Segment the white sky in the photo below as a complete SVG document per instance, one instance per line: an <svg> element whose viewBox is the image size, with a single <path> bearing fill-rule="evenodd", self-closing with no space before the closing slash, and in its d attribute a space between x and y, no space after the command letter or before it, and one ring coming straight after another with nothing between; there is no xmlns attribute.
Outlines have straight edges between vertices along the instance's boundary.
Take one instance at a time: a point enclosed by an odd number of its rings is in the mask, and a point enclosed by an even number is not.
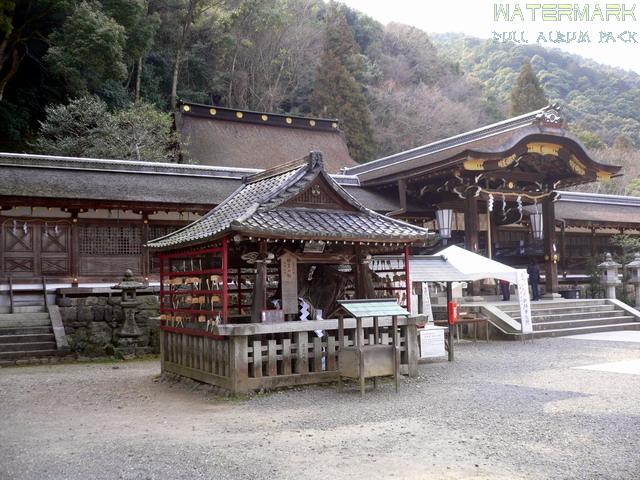
<svg viewBox="0 0 640 480"><path fill-rule="evenodd" d="M582 22L570 21L564 16L561 21L542 21L539 11L535 22L531 18L532 11L526 9L526 5L540 5L548 2L473 0L340 0L341 2L365 13L384 24L391 22L398 22L415 26L430 33L458 32L481 38L493 38L493 32L523 31L530 44L535 44L538 38L539 32L544 32L548 38L548 31L574 32L587 31L591 42L579 44L542 44L575 53L602 63L640 72L640 3L629 2L625 4L628 10L634 8L635 20L629 15L625 21L616 21L613 17L607 22L598 21ZM510 21L494 21L494 7L496 5L509 5L512 13L515 5L519 5L526 19ZM620 41L604 43L599 43L601 31L610 32L616 35L626 31L637 32L635 36L637 43L624 43ZM570 5L588 6L593 14L595 6L599 4L604 14L607 3L575 1Z"/></svg>

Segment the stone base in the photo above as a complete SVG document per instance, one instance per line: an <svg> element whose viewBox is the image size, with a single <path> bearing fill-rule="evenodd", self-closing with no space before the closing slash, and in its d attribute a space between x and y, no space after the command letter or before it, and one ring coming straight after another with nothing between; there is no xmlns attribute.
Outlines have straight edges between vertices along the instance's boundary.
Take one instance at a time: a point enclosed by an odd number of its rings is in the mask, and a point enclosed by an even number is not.
<svg viewBox="0 0 640 480"><path fill-rule="evenodd" d="M564 298L558 293L547 293L543 295L542 294L541 299L548 300L554 300Z"/></svg>

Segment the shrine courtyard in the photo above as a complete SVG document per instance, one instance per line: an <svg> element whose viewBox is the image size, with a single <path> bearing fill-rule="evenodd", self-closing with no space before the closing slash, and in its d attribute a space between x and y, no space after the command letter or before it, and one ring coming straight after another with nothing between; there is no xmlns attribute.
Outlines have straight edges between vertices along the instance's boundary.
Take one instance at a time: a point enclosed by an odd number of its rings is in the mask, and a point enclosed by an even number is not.
<svg viewBox="0 0 640 480"><path fill-rule="evenodd" d="M454 363L439 361L419 365L419 376L401 379L400 394L396 394L390 381L361 397L353 384L340 395L332 384L232 398L219 396L207 385L161 378L158 360L0 368L0 479L300 479L340 478L457 479L463 478L522 479L592 478L624 479L637 478L640 462L637 450L640 427L639 332L610 332L602 335L625 337L629 342L550 337L523 344L519 342L459 343Z"/></svg>

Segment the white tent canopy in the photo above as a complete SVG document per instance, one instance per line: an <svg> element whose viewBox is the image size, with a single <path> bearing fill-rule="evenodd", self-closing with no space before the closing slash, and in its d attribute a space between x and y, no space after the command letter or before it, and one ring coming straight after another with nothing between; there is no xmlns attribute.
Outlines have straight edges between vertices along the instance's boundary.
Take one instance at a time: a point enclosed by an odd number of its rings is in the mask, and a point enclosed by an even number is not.
<svg viewBox="0 0 640 480"><path fill-rule="evenodd" d="M516 283L518 270L509 266L456 246L450 246L436 254L425 256L411 256L410 263L411 280L418 282L441 282L474 281L490 278L505 280L511 283Z"/></svg>

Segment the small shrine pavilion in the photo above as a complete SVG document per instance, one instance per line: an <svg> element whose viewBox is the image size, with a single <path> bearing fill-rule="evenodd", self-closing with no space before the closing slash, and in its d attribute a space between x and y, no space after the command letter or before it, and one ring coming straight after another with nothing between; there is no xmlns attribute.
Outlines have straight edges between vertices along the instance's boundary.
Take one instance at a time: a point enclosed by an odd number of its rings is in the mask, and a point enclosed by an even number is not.
<svg viewBox="0 0 640 480"><path fill-rule="evenodd" d="M408 245L426 240L426 230L399 220L390 218L367 209L341 187L325 172L321 152L312 152L308 157L246 177L242 186L225 201L192 224L148 243L148 247L160 252L163 313L170 318L178 317L182 321L206 322L213 316L215 323L232 323L237 320L259 322L265 310L282 310L283 315L298 315L300 297L306 296L310 307L330 315L337 307L337 300L344 298L374 298L377 294L370 278L368 265L372 254L408 253ZM405 291L399 296L410 309L410 282L404 281ZM404 266L398 269L408 275Z"/></svg>
<svg viewBox="0 0 640 480"><path fill-rule="evenodd" d="M317 333L337 330L337 320L331 320L341 299L394 298L410 310L409 244L425 242L427 234L425 229L374 212L364 207L325 172L321 152L312 152L305 158L246 177L241 187L225 201L190 225L148 243L148 247L160 253L162 359L165 370L210 382L235 391L336 379L336 335ZM412 318L399 324L403 340L405 372L410 373L417 359L414 343L416 332L406 333ZM394 270L393 283L371 274L372 255L402 253L403 262L381 264L386 272ZM313 342L306 337L308 331L317 332ZM270 360L262 364L263 353ZM381 319L380 328L389 326ZM298 322L284 320L310 320Z"/></svg>

